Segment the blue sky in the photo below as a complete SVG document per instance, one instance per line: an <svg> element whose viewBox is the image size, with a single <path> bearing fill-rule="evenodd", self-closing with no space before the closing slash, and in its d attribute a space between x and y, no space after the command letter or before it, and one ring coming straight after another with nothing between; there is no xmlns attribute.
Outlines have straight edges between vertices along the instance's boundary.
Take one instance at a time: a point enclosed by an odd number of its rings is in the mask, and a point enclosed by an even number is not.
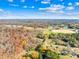
<svg viewBox="0 0 79 59"><path fill-rule="evenodd" d="M0 19L79 19L79 0L0 0Z"/></svg>

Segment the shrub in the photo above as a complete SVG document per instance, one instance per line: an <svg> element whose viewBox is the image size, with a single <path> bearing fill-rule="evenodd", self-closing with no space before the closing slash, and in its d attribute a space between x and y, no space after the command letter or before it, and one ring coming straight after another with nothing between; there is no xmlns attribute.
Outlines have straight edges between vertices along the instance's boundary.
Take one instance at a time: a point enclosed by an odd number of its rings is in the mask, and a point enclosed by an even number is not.
<svg viewBox="0 0 79 59"><path fill-rule="evenodd" d="M79 54L77 54L78 59L79 58Z"/></svg>
<svg viewBox="0 0 79 59"><path fill-rule="evenodd" d="M31 55L33 59L38 59L39 55L39 52L37 51L32 51L32 54Z"/></svg>
<svg viewBox="0 0 79 59"><path fill-rule="evenodd" d="M44 39L44 35L42 33L38 33L37 36L37 38Z"/></svg>
<svg viewBox="0 0 79 59"><path fill-rule="evenodd" d="M69 51L65 50L62 50L61 53L61 55L65 55L69 54Z"/></svg>
<svg viewBox="0 0 79 59"><path fill-rule="evenodd" d="M50 50L47 50L46 53L46 59L60 59L60 58L59 54Z"/></svg>
<svg viewBox="0 0 79 59"><path fill-rule="evenodd" d="M77 53L76 52L72 52L71 55L73 56L77 56Z"/></svg>

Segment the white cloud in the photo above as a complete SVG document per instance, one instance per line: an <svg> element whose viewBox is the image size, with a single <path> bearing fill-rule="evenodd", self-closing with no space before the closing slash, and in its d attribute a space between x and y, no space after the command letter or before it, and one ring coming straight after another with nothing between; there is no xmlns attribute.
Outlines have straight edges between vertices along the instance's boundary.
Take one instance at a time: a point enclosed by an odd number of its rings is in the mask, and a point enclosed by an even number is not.
<svg viewBox="0 0 79 59"><path fill-rule="evenodd" d="M9 2L13 2L13 0L8 0Z"/></svg>
<svg viewBox="0 0 79 59"><path fill-rule="evenodd" d="M16 4L10 4L10 6L18 7L20 5Z"/></svg>
<svg viewBox="0 0 79 59"><path fill-rule="evenodd" d="M65 8L65 6L61 5L54 5L52 9L57 10L59 10Z"/></svg>
<svg viewBox="0 0 79 59"><path fill-rule="evenodd" d="M79 2L76 2L77 7L79 4Z"/></svg>
<svg viewBox="0 0 79 59"><path fill-rule="evenodd" d="M73 10L75 8L72 6L68 6L70 7L66 7L66 10Z"/></svg>
<svg viewBox="0 0 79 59"><path fill-rule="evenodd" d="M23 6L23 8L27 8L27 6Z"/></svg>
<svg viewBox="0 0 79 59"><path fill-rule="evenodd" d="M31 8L35 8L33 5Z"/></svg>
<svg viewBox="0 0 79 59"><path fill-rule="evenodd" d="M72 5L71 1L69 4L68 2L68 5Z"/></svg>
<svg viewBox="0 0 79 59"><path fill-rule="evenodd" d="M62 14L66 13L62 10L66 7L62 5L52 5L51 7L43 8L39 8L39 10L40 10L52 13L56 13L57 15L57 13L61 14L64 13Z"/></svg>
<svg viewBox="0 0 79 59"><path fill-rule="evenodd" d="M35 6L25 6L27 5L23 6L23 8L35 8Z"/></svg>
<svg viewBox="0 0 79 59"><path fill-rule="evenodd" d="M48 8L39 8L39 10L46 10Z"/></svg>
<svg viewBox="0 0 79 59"><path fill-rule="evenodd" d="M79 16L79 12L70 12L66 13L67 15L78 16Z"/></svg>
<svg viewBox="0 0 79 59"><path fill-rule="evenodd" d="M49 2L42 1L41 3L44 4L48 4Z"/></svg>
<svg viewBox="0 0 79 59"><path fill-rule="evenodd" d="M50 0L44 0L40 2L43 4L49 4L50 2Z"/></svg>
<svg viewBox="0 0 79 59"><path fill-rule="evenodd" d="M0 9L0 12L4 12L4 10L2 9Z"/></svg>
<svg viewBox="0 0 79 59"><path fill-rule="evenodd" d="M44 10L45 11L52 12L59 11L65 8L65 6L61 5L53 5L53 6L45 8L39 8L39 10Z"/></svg>

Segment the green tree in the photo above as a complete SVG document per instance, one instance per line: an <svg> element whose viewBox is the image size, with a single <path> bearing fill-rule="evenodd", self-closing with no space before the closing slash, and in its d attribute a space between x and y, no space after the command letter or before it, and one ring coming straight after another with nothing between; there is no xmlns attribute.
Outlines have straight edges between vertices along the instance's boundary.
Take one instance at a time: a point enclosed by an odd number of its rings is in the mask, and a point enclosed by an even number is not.
<svg viewBox="0 0 79 59"><path fill-rule="evenodd" d="M59 54L50 50L49 49L46 53L46 59L60 59L60 58Z"/></svg>

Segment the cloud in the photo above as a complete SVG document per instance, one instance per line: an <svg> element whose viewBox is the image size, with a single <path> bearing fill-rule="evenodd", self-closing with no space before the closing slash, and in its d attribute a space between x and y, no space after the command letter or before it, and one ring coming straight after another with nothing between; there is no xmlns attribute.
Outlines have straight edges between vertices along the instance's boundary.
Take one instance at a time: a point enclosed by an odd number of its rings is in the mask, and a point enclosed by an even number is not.
<svg viewBox="0 0 79 59"><path fill-rule="evenodd" d="M69 1L68 5L72 5L71 1L70 3Z"/></svg>
<svg viewBox="0 0 79 59"><path fill-rule="evenodd" d="M79 2L76 2L76 5L79 6Z"/></svg>
<svg viewBox="0 0 79 59"><path fill-rule="evenodd" d="M58 12L64 9L66 7L62 5L53 5L53 6L45 8L39 8L39 10L43 10L49 12Z"/></svg>
<svg viewBox="0 0 79 59"><path fill-rule="evenodd" d="M44 0L40 2L43 4L49 4L50 2L50 0Z"/></svg>
<svg viewBox="0 0 79 59"><path fill-rule="evenodd" d="M13 2L13 0L8 0L9 2Z"/></svg>
<svg viewBox="0 0 79 59"><path fill-rule="evenodd" d="M27 8L27 6L23 6L23 8Z"/></svg>
<svg viewBox="0 0 79 59"><path fill-rule="evenodd" d="M59 18L61 18L61 19L67 19L68 18L70 19L71 18L71 19L76 19L76 18L79 18L79 13L78 12L71 12L71 11L70 12L67 11L67 12L63 10L73 10L74 8L73 6L67 6L67 7L63 5L53 5L51 7L47 7L47 8L39 8L39 10L45 11L45 12L50 12L51 14L50 16L55 17L59 19ZM60 17L58 18L58 17ZM63 17L62 16L63 16Z"/></svg>
<svg viewBox="0 0 79 59"><path fill-rule="evenodd" d="M33 5L31 8L35 8Z"/></svg>
<svg viewBox="0 0 79 59"><path fill-rule="evenodd" d="M6 16L11 12L9 11L4 9L0 9L0 16L4 16L5 19L5 15Z"/></svg>
<svg viewBox="0 0 79 59"><path fill-rule="evenodd" d="M79 12L70 12L66 13L67 15L78 16L79 16Z"/></svg>
<svg viewBox="0 0 79 59"><path fill-rule="evenodd" d="M72 6L68 6L70 7L66 7L66 10L73 10L75 8Z"/></svg>
<svg viewBox="0 0 79 59"><path fill-rule="evenodd" d="M10 6L18 7L20 5L16 4L10 4Z"/></svg>
<svg viewBox="0 0 79 59"><path fill-rule="evenodd" d="M35 6L29 6L25 5L25 6L22 7L24 8L35 8Z"/></svg>
<svg viewBox="0 0 79 59"><path fill-rule="evenodd" d="M54 5L52 9L55 10L59 10L65 8L65 6L61 5Z"/></svg>
<svg viewBox="0 0 79 59"><path fill-rule="evenodd" d="M2 9L0 9L0 12L4 12L4 10Z"/></svg>

